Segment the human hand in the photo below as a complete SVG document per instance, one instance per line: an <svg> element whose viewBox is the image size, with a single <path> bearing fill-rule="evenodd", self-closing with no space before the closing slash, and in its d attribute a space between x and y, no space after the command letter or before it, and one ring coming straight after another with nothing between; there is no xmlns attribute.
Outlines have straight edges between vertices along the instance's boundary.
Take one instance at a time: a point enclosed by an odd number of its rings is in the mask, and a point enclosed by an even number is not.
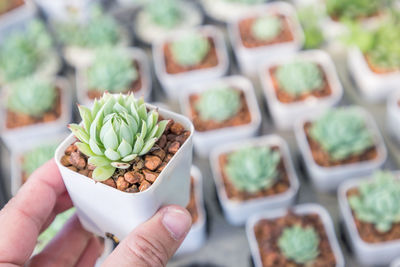
<svg viewBox="0 0 400 267"><path fill-rule="evenodd" d="M94 265L104 248L103 242L97 237L83 229L76 215L71 218L61 232L38 254L31 258L37 241L38 235L46 229L57 215L73 206L55 162L51 160L34 172L18 193L0 212L0 263L9 266L81 266L85 267ZM103 266L165 266L182 242L191 226L191 216L184 208L176 206L170 206L163 208L149 220L137 228L126 238L117 247L106 260Z"/></svg>

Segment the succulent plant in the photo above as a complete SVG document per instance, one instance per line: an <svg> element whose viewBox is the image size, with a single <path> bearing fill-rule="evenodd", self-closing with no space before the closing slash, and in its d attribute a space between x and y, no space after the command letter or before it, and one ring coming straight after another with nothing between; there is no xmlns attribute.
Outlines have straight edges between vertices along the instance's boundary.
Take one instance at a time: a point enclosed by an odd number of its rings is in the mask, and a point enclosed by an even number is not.
<svg viewBox="0 0 400 267"><path fill-rule="evenodd" d="M178 24L182 19L182 14L177 0L150 0L146 7L146 10L149 15L154 23L160 26L168 29L172 28Z"/></svg>
<svg viewBox="0 0 400 267"><path fill-rule="evenodd" d="M295 225L284 229L278 241L278 246L281 251L286 258L295 262L299 264L306 264L314 260L319 254L319 244L320 240L318 234L313 227L303 227L299 225Z"/></svg>
<svg viewBox="0 0 400 267"><path fill-rule="evenodd" d="M66 44L71 45L94 48L98 47L115 45L119 40L119 34L118 25L114 19L111 16L105 15L100 7L95 5L92 9L90 18L84 26L77 21L72 21L65 23L58 23L56 27L58 36L61 41Z"/></svg>
<svg viewBox="0 0 400 267"><path fill-rule="evenodd" d="M264 0L225 0L226 2L230 2L243 4L252 5L256 4L260 4L266 1Z"/></svg>
<svg viewBox="0 0 400 267"><path fill-rule="evenodd" d="M354 19L375 15L382 9L387 1L377 0L354 0L350 1L344 0L327 0L326 5L327 11L329 15L339 19L345 19L356 20Z"/></svg>
<svg viewBox="0 0 400 267"><path fill-rule="evenodd" d="M298 14L300 22L304 32L305 39L304 48L308 49L317 48L324 42L324 37L320 23L321 19L321 14L320 10L314 5L310 5L302 7L298 10Z"/></svg>
<svg viewBox="0 0 400 267"><path fill-rule="evenodd" d="M6 37L0 47L0 71L4 79L8 81L12 81L34 73L47 57L48 52L52 47L52 42L50 37L47 33L43 24L37 20L33 20L24 31L16 31Z"/></svg>
<svg viewBox="0 0 400 267"><path fill-rule="evenodd" d="M228 161L225 167L225 170L229 179L237 189L246 191L252 193L271 187L277 180L279 172L278 167L281 156L279 152L273 150L268 147L245 147L233 152L228 155Z"/></svg>
<svg viewBox="0 0 400 267"><path fill-rule="evenodd" d="M202 120L213 120L219 122L225 121L235 115L239 110L241 105L240 92L232 88L225 86L220 87L212 88L200 94L199 100L196 103L195 107L199 114Z"/></svg>
<svg viewBox="0 0 400 267"><path fill-rule="evenodd" d="M122 169L126 169L130 167L132 161L138 156L144 155L153 147L155 143L165 130L168 120L158 122L159 114L155 109L148 112L143 99L136 100L132 94L114 96L106 93L100 100L95 100L92 109L83 106L79 106L79 110L82 120L82 125L70 124L69 128L79 140L76 145L81 152L89 157L88 163L96 166L92 176L94 180L103 181L111 177L117 168Z"/></svg>
<svg viewBox="0 0 400 267"><path fill-rule="evenodd" d="M194 32L190 32L185 34L171 44L171 50L173 58L177 61L177 63L183 66L193 66L199 64L205 57L208 53L210 49L210 45L208 40L206 37L199 33Z"/></svg>
<svg viewBox="0 0 400 267"><path fill-rule="evenodd" d="M350 196L348 199L350 205L355 215L360 221L374 224L375 228L380 232L387 232L392 228L392 224L396 223L400 223L400 180L395 177L391 172L385 172L381 171L374 173L372 182L364 181L358 188L359 194Z"/></svg>
<svg viewBox="0 0 400 267"><path fill-rule="evenodd" d="M108 91L112 93L118 93L127 91L132 82L133 82L139 78L139 74L133 63L133 60L123 50L119 50L115 48L105 48L107 49L102 49L97 52L93 64L87 69L88 85L89 90L104 91Z"/></svg>
<svg viewBox="0 0 400 267"><path fill-rule="evenodd" d="M13 83L10 87L9 93L7 101L7 108L12 111L16 113L20 113L28 115L34 117L40 117L46 112L51 110L54 106L55 100L57 96L56 88L54 86L50 81L37 77L28 77L17 81Z"/></svg>
<svg viewBox="0 0 400 267"><path fill-rule="evenodd" d="M28 177L29 176L37 169L52 158L53 158L57 145L55 144L48 144L46 145L40 146L24 154L23 158L22 169L25 173Z"/></svg>
<svg viewBox="0 0 400 267"><path fill-rule="evenodd" d="M276 75L277 80L280 87L285 91L293 95L299 95L321 89L324 84L323 74L317 64L313 62L307 61L300 61L296 60L282 65L277 68Z"/></svg>
<svg viewBox="0 0 400 267"><path fill-rule="evenodd" d="M318 142L322 149L328 153L333 160L342 160L353 155L360 155L367 149L374 145L374 139L366 125L365 119L357 109L351 108L348 109L341 108L328 111L321 117L313 123L310 132L311 138Z"/></svg>
<svg viewBox="0 0 400 267"><path fill-rule="evenodd" d="M266 16L258 18L257 18L253 23L251 30L253 35L258 39L261 40L270 40L276 37L281 32L282 28L282 24L280 18L276 16Z"/></svg>

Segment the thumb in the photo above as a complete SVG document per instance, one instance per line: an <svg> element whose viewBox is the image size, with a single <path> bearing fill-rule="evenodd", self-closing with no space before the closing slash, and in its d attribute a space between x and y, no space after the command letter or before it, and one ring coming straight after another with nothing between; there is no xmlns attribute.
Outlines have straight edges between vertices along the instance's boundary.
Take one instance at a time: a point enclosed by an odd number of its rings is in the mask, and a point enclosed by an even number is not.
<svg viewBox="0 0 400 267"><path fill-rule="evenodd" d="M167 262L174 254L184 239L191 226L191 216L187 210L178 206L169 206L161 209L149 220L138 227L125 238L117 247L104 263L103 267L122 266L166 266Z"/></svg>

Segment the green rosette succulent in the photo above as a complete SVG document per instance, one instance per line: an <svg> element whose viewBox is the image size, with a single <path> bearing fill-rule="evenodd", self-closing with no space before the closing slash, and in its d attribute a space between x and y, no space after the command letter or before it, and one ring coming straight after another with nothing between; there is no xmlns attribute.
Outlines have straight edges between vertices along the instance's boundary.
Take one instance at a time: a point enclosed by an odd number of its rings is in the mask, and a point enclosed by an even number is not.
<svg viewBox="0 0 400 267"><path fill-rule="evenodd" d="M275 16L266 16L258 18L253 22L251 29L253 36L260 40L267 41L272 39L279 35L279 34L282 30L282 23L279 17Z"/></svg>
<svg viewBox="0 0 400 267"><path fill-rule="evenodd" d="M376 0L354 0L350 1L346 0L327 0L326 5L327 13L332 16L338 19L343 19L356 20L356 19L370 16L375 15L383 8L388 1Z"/></svg>
<svg viewBox="0 0 400 267"><path fill-rule="evenodd" d="M351 208L354 212L356 218L363 222L375 224L374 225L377 231L384 233L389 231L394 223L400 223L400 181L390 172L385 172L382 171L374 173L372 182L364 181L358 188L359 194L350 196L348 200Z"/></svg>
<svg viewBox="0 0 400 267"><path fill-rule="evenodd" d="M40 117L46 112L50 111L54 107L55 101L57 94L56 88L51 81L37 77L29 77L17 81L10 86L9 94L7 101L7 108L11 111L18 113L25 114L34 117Z"/></svg>
<svg viewBox="0 0 400 267"><path fill-rule="evenodd" d="M104 91L108 91L111 93L118 93L127 91L132 83L139 78L139 73L134 65L133 61L127 53L121 50L118 50L114 48L106 48L108 49L103 49L97 52L93 64L88 68L87 72L88 86L89 90Z"/></svg>
<svg viewBox="0 0 400 267"><path fill-rule="evenodd" d="M91 15L88 21L83 25L76 21L72 21L65 23L58 23L56 27L58 37L63 43L80 47L85 47L94 48L106 46L114 46L119 40L119 31L117 22L112 17L105 14L99 6L94 6L91 11Z"/></svg>
<svg viewBox="0 0 400 267"><path fill-rule="evenodd" d="M3 77L7 81L13 81L31 74L33 74L46 59L48 53L52 48L52 42L50 37L46 31L45 26L39 20L33 20L24 31L16 31L6 37L0 47L0 71Z"/></svg>
<svg viewBox="0 0 400 267"><path fill-rule="evenodd" d="M193 66L201 63L208 53L210 49L210 45L208 39L200 33L192 32L186 34L182 36L177 40L171 43L171 49L172 55L175 61L179 64L183 66Z"/></svg>
<svg viewBox="0 0 400 267"><path fill-rule="evenodd" d="M170 29L174 27L179 24L182 19L182 14L177 0L151 0L146 7L146 11L150 16L153 22L158 25L164 28Z"/></svg>
<svg viewBox="0 0 400 267"><path fill-rule="evenodd" d="M319 9L313 5L309 5L301 8L298 11L298 15L301 25L303 29L305 38L304 47L306 49L311 49L320 47L324 41L324 37L320 23L321 19L321 13Z"/></svg>
<svg viewBox="0 0 400 267"><path fill-rule="evenodd" d="M224 1L229 2L236 3L249 5L260 4L266 1L264 0L226 0Z"/></svg>
<svg viewBox="0 0 400 267"><path fill-rule="evenodd" d="M40 146L24 154L23 157L22 169L25 173L29 177L33 172L44 164L48 161L53 158L57 145L53 144L49 144L51 145L46 145Z"/></svg>
<svg viewBox="0 0 400 267"><path fill-rule="evenodd" d="M269 188L274 185L278 177L279 172L278 167L281 157L280 153L271 149L268 147L245 147L233 152L228 155L228 159L225 170L229 179L237 189L253 193Z"/></svg>
<svg viewBox="0 0 400 267"><path fill-rule="evenodd" d="M276 72L276 76L279 86L285 91L290 94L295 96L321 89L324 84L323 74L322 72L316 63L307 61L294 61L282 65L277 68Z"/></svg>
<svg viewBox="0 0 400 267"><path fill-rule="evenodd" d="M116 169L126 169L130 167L132 162L136 157L145 155L154 145L158 139L163 133L168 122L167 120L158 122L159 115L156 110L147 111L147 109L143 99L136 100L132 94L114 96L106 93L100 100L95 100L92 109L83 106L79 106L79 110L82 120L81 125L71 124L69 128L79 140L76 145L82 153L89 157L87 162L97 167L93 171L92 179L99 181L103 181L111 177Z"/></svg>
<svg viewBox="0 0 400 267"><path fill-rule="evenodd" d="M365 118L355 108L347 109L341 108L327 111L324 115L314 122L312 124L310 131L310 136L321 146L323 150L327 152L333 160L342 160L354 155L360 155L367 149L374 145L374 139L366 125Z"/></svg>
<svg viewBox="0 0 400 267"><path fill-rule="evenodd" d="M215 88L211 88L200 94L199 99L196 104L195 107L199 114L202 120L213 120L219 122L224 121L234 116L239 110L241 106L240 94L239 91L229 87L217 87Z"/></svg>
<svg viewBox="0 0 400 267"><path fill-rule="evenodd" d="M306 264L311 262L316 259L319 254L319 245L320 239L317 233L313 227L303 227L299 225L295 225L284 229L278 241L278 246L280 250L286 258L295 262L298 264Z"/></svg>

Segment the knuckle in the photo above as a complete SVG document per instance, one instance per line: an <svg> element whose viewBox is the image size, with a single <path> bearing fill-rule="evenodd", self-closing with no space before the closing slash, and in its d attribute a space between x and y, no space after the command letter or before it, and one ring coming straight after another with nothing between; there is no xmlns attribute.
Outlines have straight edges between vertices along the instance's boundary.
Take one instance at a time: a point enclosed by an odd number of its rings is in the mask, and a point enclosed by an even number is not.
<svg viewBox="0 0 400 267"><path fill-rule="evenodd" d="M168 254L164 246L157 240L151 240L143 235L137 234L132 242L128 242L128 248L132 254L136 256L138 260L147 266L155 267L162 266L166 266L168 259Z"/></svg>

